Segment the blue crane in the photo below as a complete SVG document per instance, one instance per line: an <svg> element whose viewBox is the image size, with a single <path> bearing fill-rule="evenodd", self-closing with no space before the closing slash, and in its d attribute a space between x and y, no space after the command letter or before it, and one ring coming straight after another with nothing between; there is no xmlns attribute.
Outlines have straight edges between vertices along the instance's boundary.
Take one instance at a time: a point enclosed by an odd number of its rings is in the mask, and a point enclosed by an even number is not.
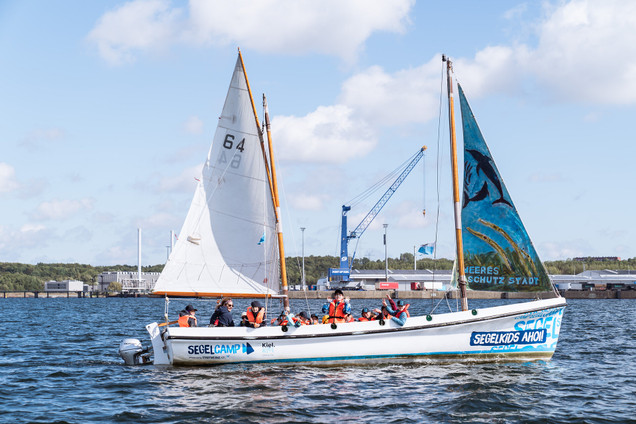
<svg viewBox="0 0 636 424"><path fill-rule="evenodd" d="M423 156L427 146L423 146L414 156L405 168L379 200L368 213L365 217L351 233L347 235L347 212L351 210L351 206L343 205L342 210L341 235L340 264L339 268L330 268L328 274L328 278L330 282L350 282L350 268L354 258L353 256L349 262L348 247L349 240L356 238L360 238L364 232L379 213L384 206Z"/></svg>

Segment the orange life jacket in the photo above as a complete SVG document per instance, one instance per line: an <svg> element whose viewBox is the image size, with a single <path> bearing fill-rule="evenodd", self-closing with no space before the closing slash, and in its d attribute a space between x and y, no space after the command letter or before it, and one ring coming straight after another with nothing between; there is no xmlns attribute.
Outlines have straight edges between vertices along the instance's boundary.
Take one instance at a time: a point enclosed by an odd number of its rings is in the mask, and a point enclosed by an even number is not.
<svg viewBox="0 0 636 424"><path fill-rule="evenodd" d="M370 321L370 320L364 317L361 317L357 320L360 321Z"/></svg>
<svg viewBox="0 0 636 424"><path fill-rule="evenodd" d="M194 319L196 324L197 320L197 319L195 316L191 315L187 314L189 315L184 315L179 317L178 321L179 327L190 327L189 322L188 322L190 318Z"/></svg>
<svg viewBox="0 0 636 424"><path fill-rule="evenodd" d="M330 303L329 308L329 318L328 323L345 323L345 314L344 312L345 302L343 301L336 304L335 300Z"/></svg>
<svg viewBox="0 0 636 424"><path fill-rule="evenodd" d="M259 310L255 317L251 307L248 307L247 312L247 317L248 321L252 324L256 324L254 323L260 324L263 322L264 318L265 309L261 308Z"/></svg>
<svg viewBox="0 0 636 424"><path fill-rule="evenodd" d="M410 317L410 313L409 313L408 309L410 306L410 304L406 304L404 310L405 313L406 311L407 317ZM398 315L396 311L396 313L399 318L399 313Z"/></svg>

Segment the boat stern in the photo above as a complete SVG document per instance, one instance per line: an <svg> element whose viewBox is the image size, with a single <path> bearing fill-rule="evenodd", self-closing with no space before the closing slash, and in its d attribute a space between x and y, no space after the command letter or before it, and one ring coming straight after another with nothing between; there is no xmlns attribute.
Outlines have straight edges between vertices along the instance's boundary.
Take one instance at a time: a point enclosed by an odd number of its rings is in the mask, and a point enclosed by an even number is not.
<svg viewBox="0 0 636 424"><path fill-rule="evenodd" d="M163 339L163 335L158 323L154 322L145 326L150 335L153 351L154 360L153 361L154 365L170 365L171 363L168 353L168 347Z"/></svg>

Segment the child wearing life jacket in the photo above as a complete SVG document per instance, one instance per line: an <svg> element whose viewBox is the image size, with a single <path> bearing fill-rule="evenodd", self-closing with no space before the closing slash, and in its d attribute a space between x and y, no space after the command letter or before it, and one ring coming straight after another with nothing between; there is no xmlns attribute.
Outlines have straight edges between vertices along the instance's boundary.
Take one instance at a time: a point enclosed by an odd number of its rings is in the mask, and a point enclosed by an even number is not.
<svg viewBox="0 0 636 424"><path fill-rule="evenodd" d="M296 317L296 318L301 325L309 325L312 323L310 319L304 311L301 311Z"/></svg>
<svg viewBox="0 0 636 424"><path fill-rule="evenodd" d="M333 300L327 298L327 302L322 308L322 312L328 315L327 323L339 323L346 322L346 315L351 313L351 306L349 302L349 298L345 298L343 293L341 289L336 289L333 296Z"/></svg>
<svg viewBox="0 0 636 424"><path fill-rule="evenodd" d="M397 305L397 310L387 307L388 312L394 316L391 319L399 325L402 326L405 324L407 319L410 315L408 311L410 304L406 304L403 300L398 300ZM386 303L384 300L383 303L386 307Z"/></svg>
<svg viewBox="0 0 636 424"><path fill-rule="evenodd" d="M180 327L197 327L197 319L195 315L196 309L191 305L187 305L184 310L180 311L179 316L178 323Z"/></svg>
<svg viewBox="0 0 636 424"><path fill-rule="evenodd" d="M366 308L363 308L361 312L361 317L357 320L360 321L371 321L375 319L375 316L372 311L369 311L369 309L365 307Z"/></svg>
<svg viewBox="0 0 636 424"><path fill-rule="evenodd" d="M389 312L387 306L383 305L380 309L374 309L373 312L376 313L374 320L387 320L391 318L392 318L392 316Z"/></svg>
<svg viewBox="0 0 636 424"><path fill-rule="evenodd" d="M273 325L280 326L289 324L288 323L287 316L284 310L278 317L272 319L270 324Z"/></svg>

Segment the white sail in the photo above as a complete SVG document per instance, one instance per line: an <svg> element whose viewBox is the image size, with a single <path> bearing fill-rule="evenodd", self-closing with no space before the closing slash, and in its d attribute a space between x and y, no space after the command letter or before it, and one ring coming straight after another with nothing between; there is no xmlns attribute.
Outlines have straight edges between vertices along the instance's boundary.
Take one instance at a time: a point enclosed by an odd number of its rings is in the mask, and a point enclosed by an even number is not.
<svg viewBox="0 0 636 424"><path fill-rule="evenodd" d="M265 161L243 67L239 57L237 61L218 126L203 169L203 177L197 186L193 200L175 246L154 289L154 293L172 295L197 295L201 296L230 295L263 296L277 293L279 277L279 268L277 242L273 204Z"/></svg>
<svg viewBox="0 0 636 424"><path fill-rule="evenodd" d="M167 314L165 323L152 323L145 326L151 337L154 365L209 365L230 363L309 362L325 364L367 362L412 362L432 359L481 361L550 359L556 348L566 301L561 297L469 310L466 295L462 293L462 311L412 316L405 321L379 319L363 322L337 322L319 325L292 325L249 327L172 327ZM262 235L259 214L264 210L270 220L272 211L263 161L253 148L258 146L258 124L254 124L254 112L250 113L243 70L238 62L221 121L204 170L204 180L199 186L176 248L158 284L158 290L186 290L206 292L233 287L230 292L258 290L258 280L265 277L265 268L279 270L272 260L267 265L253 249ZM128 364L148 363L150 354L136 339L125 339L120 347L120 354ZM273 220L265 224L268 248L274 257ZM458 185L455 177L456 218L461 218ZM461 286L465 283L464 266L457 265ZM244 139L244 148L238 160L237 143ZM461 224L457 226L457 245L461 248ZM453 97L449 95L449 116L453 116ZM454 148L454 124L451 118L451 139ZM496 231L502 226L491 223L490 228ZM463 249L458 248L458 257L462 257ZM471 202L476 202L479 196L472 196Z"/></svg>

